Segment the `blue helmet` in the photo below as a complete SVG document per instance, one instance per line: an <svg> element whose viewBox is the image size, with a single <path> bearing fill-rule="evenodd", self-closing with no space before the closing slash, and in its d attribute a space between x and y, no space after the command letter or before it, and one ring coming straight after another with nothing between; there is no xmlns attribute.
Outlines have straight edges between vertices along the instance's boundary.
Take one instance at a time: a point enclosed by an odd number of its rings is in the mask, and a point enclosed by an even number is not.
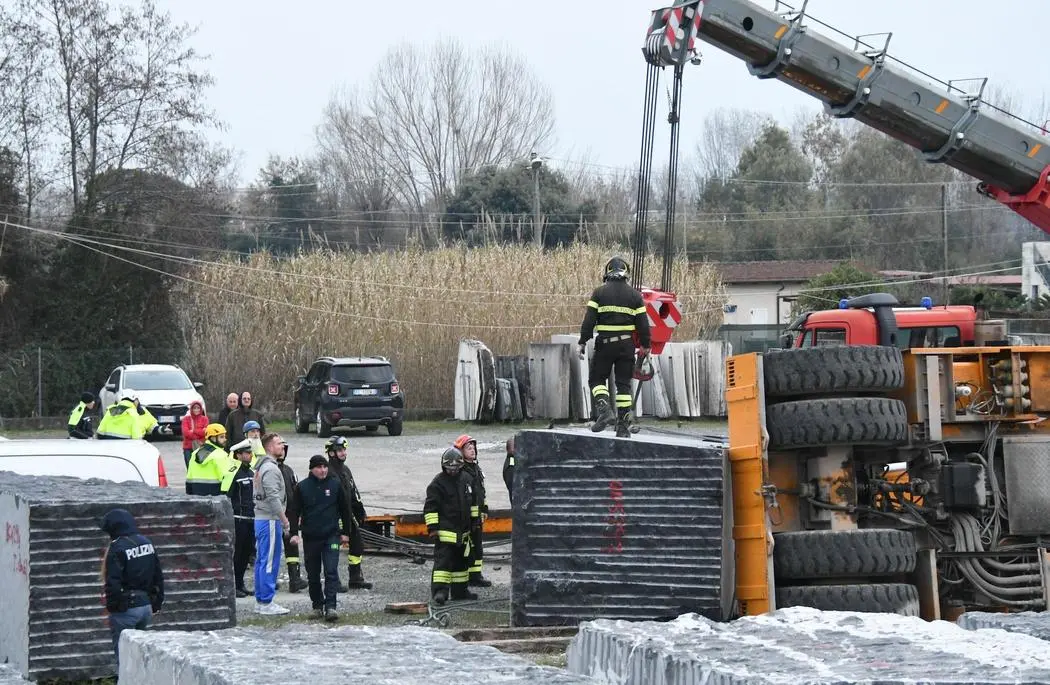
<svg viewBox="0 0 1050 685"><path fill-rule="evenodd" d="M249 420L243 425L242 432L246 433L251 430L261 430L261 425L257 421L253 420Z"/></svg>

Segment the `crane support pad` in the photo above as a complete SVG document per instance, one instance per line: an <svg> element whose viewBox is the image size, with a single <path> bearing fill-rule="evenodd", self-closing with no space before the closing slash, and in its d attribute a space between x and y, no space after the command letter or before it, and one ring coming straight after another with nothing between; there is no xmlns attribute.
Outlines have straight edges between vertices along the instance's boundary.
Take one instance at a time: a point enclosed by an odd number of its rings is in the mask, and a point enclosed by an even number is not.
<svg viewBox="0 0 1050 685"><path fill-rule="evenodd" d="M698 616L682 616L668 623L601 620L583 623L567 652L567 671L625 685L652 683L786 684L793 683L880 683L884 685L959 683L1005 684L1050 682L1050 664L1046 657L1046 642L1025 634L1012 634L1006 639L1000 631L970 631L944 621L925 622L914 617L858 612L823 612L806 607L794 607L767 615L744 617L730 623L717 623Z"/></svg>
<svg viewBox="0 0 1050 685"><path fill-rule="evenodd" d="M727 456L723 447L703 444L699 438L638 434L629 439L610 437L584 430L524 430L515 437L516 456L513 505L511 623L515 626L570 625L593 618L666 619L693 611L719 619L728 615L733 594L729 546L731 535L723 526L731 518L724 515L723 478Z"/></svg>
<svg viewBox="0 0 1050 685"><path fill-rule="evenodd" d="M875 78L870 46L863 43L860 51L805 26L807 16L803 13L788 19L750 0L704 0L697 35L700 39L742 60L751 72L761 77L772 76L821 101L825 107L845 113L851 111L857 120L921 151L939 153L930 156L1009 194L1025 194L1036 185L1044 168L1050 165L1050 146L1045 146L1042 131L1017 119L991 112L989 107L974 108L975 97L933 82L911 70L895 64L882 64ZM1050 232L1050 222L1039 225Z"/></svg>

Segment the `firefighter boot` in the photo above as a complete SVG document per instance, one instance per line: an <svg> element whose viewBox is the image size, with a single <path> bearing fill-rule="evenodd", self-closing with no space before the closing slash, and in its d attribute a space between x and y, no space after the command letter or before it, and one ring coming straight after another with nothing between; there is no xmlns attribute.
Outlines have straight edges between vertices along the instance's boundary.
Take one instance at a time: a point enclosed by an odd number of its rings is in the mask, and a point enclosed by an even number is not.
<svg viewBox="0 0 1050 685"><path fill-rule="evenodd" d="M631 409L629 408L622 407L617 409L616 426L616 437L623 438L631 438Z"/></svg>
<svg viewBox="0 0 1050 685"><path fill-rule="evenodd" d="M347 585L348 589L370 589L373 587L372 583L366 581L363 576L360 564L352 564L348 566L348 581Z"/></svg>
<svg viewBox="0 0 1050 685"><path fill-rule="evenodd" d="M449 595L449 586L444 584L436 587L432 585L432 602L439 605L443 605L448 601Z"/></svg>
<svg viewBox="0 0 1050 685"><path fill-rule="evenodd" d="M306 588L307 584L301 579L300 570L300 565L297 563L288 563L287 565L289 578L289 584L288 591L291 593L297 593L301 590Z"/></svg>
<svg viewBox="0 0 1050 685"><path fill-rule="evenodd" d="M470 591L466 582L453 582L451 585L451 591L450 596L452 600L478 600L478 595Z"/></svg>
<svg viewBox="0 0 1050 685"><path fill-rule="evenodd" d="M607 396L599 396L594 399L592 412L595 417L595 419L591 426L592 432L601 432L610 424L614 422L616 418L615 414L610 404Z"/></svg>

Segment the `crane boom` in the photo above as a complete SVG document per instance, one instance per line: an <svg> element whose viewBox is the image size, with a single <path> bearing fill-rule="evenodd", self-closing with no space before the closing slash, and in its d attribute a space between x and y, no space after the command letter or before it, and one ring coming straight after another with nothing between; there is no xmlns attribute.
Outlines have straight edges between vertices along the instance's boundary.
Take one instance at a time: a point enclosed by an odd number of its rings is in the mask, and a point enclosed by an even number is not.
<svg viewBox="0 0 1050 685"><path fill-rule="evenodd" d="M1050 147L1043 138L1046 131L987 105L982 99L985 78L975 91L964 91L948 81L948 87L937 85L908 70L889 64L887 49L892 34L871 34L882 36L882 45L873 47L856 38L852 48L810 30L805 24L807 0L798 9L783 14L763 8L751 0L679 0L672 7L654 11L654 18L676 10L693 11L700 21L669 24L653 21L647 46L667 54L670 62L677 48L698 38L746 62L750 74L763 79L776 78L821 101L829 114L838 118L851 117L921 151L928 162L946 164L980 180L978 191L1009 207L1046 232L1050 233Z"/></svg>

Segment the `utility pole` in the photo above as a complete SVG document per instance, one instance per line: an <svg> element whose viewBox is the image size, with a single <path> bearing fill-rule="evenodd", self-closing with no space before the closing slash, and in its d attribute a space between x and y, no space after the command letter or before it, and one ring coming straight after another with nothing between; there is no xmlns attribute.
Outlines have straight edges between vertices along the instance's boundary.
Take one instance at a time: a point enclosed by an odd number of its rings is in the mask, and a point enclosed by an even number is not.
<svg viewBox="0 0 1050 685"><path fill-rule="evenodd" d="M534 150L531 154L531 167L533 171L534 183L534 232L533 239L535 247L542 248L543 243L542 236L539 183L539 174L543 163L541 159Z"/></svg>
<svg viewBox="0 0 1050 685"><path fill-rule="evenodd" d="M947 183L942 183L941 190L942 214L943 246L943 268L944 272L943 287L943 301L944 305L948 305L949 301L948 270L949 268L948 261L948 188Z"/></svg>

